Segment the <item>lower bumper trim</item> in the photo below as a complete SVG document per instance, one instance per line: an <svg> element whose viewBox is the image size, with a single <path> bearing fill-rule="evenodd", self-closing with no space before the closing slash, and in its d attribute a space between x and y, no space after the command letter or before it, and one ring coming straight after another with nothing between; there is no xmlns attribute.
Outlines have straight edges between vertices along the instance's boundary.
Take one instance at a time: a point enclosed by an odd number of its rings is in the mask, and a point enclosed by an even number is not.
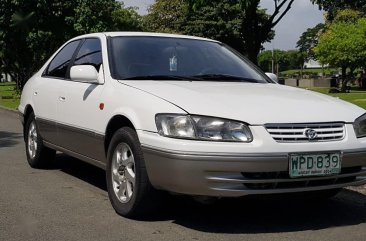
<svg viewBox="0 0 366 241"><path fill-rule="evenodd" d="M340 175L321 177L310 177L295 179L291 179L288 174L288 153L255 153L238 155L203 153L184 153L153 149L152 147L143 146L143 151L149 178L154 187L160 189L183 194L225 197L233 197L257 194L272 194L313 191L346 187L366 184L366 150L355 150L343 151L342 171Z"/></svg>

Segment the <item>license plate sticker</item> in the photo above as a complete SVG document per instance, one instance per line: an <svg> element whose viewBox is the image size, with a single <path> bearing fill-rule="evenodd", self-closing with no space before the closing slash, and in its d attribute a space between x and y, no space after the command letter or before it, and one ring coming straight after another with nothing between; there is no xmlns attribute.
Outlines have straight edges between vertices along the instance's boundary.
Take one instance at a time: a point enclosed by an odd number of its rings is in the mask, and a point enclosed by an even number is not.
<svg viewBox="0 0 366 241"><path fill-rule="evenodd" d="M327 154L291 154L289 157L289 174L291 178L305 177L310 176L322 176L335 175L341 172L341 153L329 153Z"/></svg>

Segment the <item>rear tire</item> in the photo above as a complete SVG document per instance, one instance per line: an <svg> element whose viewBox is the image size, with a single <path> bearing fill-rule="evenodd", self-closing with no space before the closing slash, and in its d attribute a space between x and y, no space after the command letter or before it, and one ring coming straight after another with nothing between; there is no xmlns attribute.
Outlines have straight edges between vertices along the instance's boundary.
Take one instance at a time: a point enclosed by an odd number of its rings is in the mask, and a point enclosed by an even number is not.
<svg viewBox="0 0 366 241"><path fill-rule="evenodd" d="M116 131L112 138L111 142L108 149L106 176L108 194L112 205L115 210L119 215L130 218L135 217L149 213L155 210L160 203L160 193L154 189L149 180L141 147L137 134L134 130L128 127L123 127Z"/></svg>
<svg viewBox="0 0 366 241"><path fill-rule="evenodd" d="M24 134L25 136L25 140L26 154L29 165L33 168L44 168L50 165L54 161L56 152L55 150L48 148L43 145L43 140L39 133L34 114L32 112L26 122Z"/></svg>

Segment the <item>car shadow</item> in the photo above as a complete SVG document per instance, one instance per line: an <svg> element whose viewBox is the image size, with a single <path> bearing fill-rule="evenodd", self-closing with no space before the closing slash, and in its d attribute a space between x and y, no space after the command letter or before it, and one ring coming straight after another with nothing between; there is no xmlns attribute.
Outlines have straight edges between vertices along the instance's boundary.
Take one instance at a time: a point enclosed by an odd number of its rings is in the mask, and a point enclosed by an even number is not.
<svg viewBox="0 0 366 241"><path fill-rule="evenodd" d="M9 132L5 131L0 131L0 148L11 147L17 145L20 141L21 143L22 139L23 135L18 133Z"/></svg>
<svg viewBox="0 0 366 241"><path fill-rule="evenodd" d="M105 171L99 168L89 164L77 159L71 157L64 154L58 153L56 156L55 161L52 166L47 169L58 169L63 172L77 178L90 184L102 190L107 191L105 175Z"/></svg>
<svg viewBox="0 0 366 241"><path fill-rule="evenodd" d="M86 101L89 96L94 90L95 89L96 89L98 85L94 84L91 84L86 90L84 93L83 97L83 101Z"/></svg>
<svg viewBox="0 0 366 241"><path fill-rule="evenodd" d="M203 232L214 233L237 234L273 233L292 232L310 230L318 230L336 227L356 225L366 222L366 196L358 192L344 189L335 197L331 199L322 201L321 200L301 201L302 199L285 196L266 196L248 197L232 199L223 199L219 200L213 204L205 205L195 202L192 198L185 196L179 196L167 195L162 204L162 208L140 220L149 222L164 221L171 221L176 224L187 228ZM104 171L98 168L78 160L59 153L56 159L55 167L70 175L93 185L100 189L107 191Z"/></svg>
<svg viewBox="0 0 366 241"><path fill-rule="evenodd" d="M366 196L352 191L343 190L340 194L332 199L324 201L318 201L314 200L310 202L300 201L295 199L264 197L250 197L235 199L222 200L215 204L208 206L204 206L187 201L180 200L170 210L165 212L165 218L174 220L174 223L185 227L203 232L215 233L238 234L272 233L293 232L309 230L319 230L336 227L355 225L366 222Z"/></svg>

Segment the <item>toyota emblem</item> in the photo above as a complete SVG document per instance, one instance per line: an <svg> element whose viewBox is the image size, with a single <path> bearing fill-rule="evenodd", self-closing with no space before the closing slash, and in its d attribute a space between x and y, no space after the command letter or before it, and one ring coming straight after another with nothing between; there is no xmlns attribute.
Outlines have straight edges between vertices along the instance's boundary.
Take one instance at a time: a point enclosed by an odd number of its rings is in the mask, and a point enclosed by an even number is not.
<svg viewBox="0 0 366 241"><path fill-rule="evenodd" d="M317 138L318 134L315 130L311 129L307 129L306 131L305 129L304 135L310 140L315 140Z"/></svg>

